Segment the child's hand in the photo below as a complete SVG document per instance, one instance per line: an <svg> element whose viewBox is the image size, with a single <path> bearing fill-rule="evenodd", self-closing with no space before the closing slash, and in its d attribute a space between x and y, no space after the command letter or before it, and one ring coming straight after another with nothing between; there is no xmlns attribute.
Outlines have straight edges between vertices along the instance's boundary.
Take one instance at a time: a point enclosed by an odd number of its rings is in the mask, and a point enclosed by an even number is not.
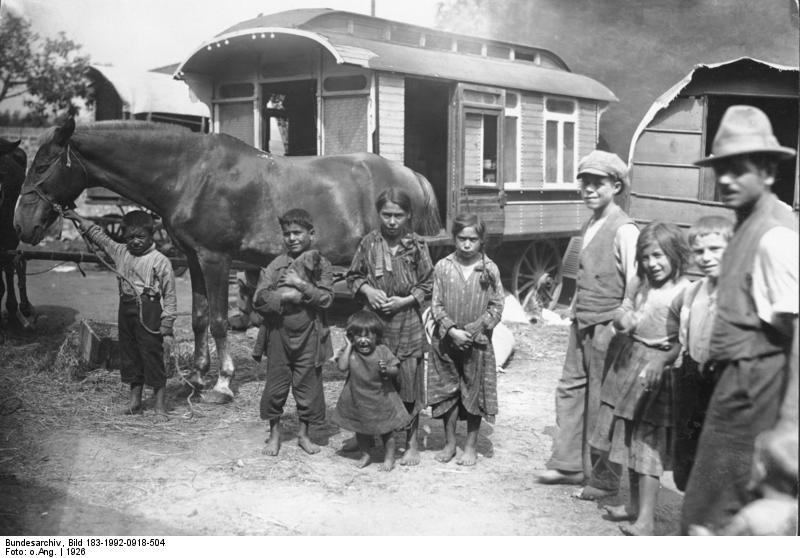
<svg viewBox="0 0 800 558"><path fill-rule="evenodd" d="M616 320L615 325L616 330L622 333L630 333L637 326L638 322L638 317L633 312L629 312L624 314Z"/></svg>
<svg viewBox="0 0 800 558"><path fill-rule="evenodd" d="M448 332L448 334L452 340L457 349L463 351L467 349L471 346L472 342L472 338L470 334L464 330L453 327Z"/></svg>
<svg viewBox="0 0 800 558"><path fill-rule="evenodd" d="M388 298L384 291L370 286L366 284L361 287L361 291L367 299L369 305L374 311L383 312L383 307L388 303Z"/></svg>
<svg viewBox="0 0 800 558"><path fill-rule="evenodd" d="M295 269L289 268L281 277L278 283L279 286L289 286L301 291L307 288L307 282L299 275Z"/></svg>
<svg viewBox="0 0 800 558"><path fill-rule="evenodd" d="M388 314L394 314L406 307L410 303L407 301L407 297L392 296L387 298L385 303L381 305L380 309L383 313ZM408 297L411 298L413 301L413 297Z"/></svg>
<svg viewBox="0 0 800 558"><path fill-rule="evenodd" d="M289 287L291 288L280 289L280 298L281 302L299 304L302 300L303 293L295 288Z"/></svg>
<svg viewBox="0 0 800 558"><path fill-rule="evenodd" d="M89 221L83 217L78 214L74 209L69 209L63 212L63 216L68 219L69 219L81 227L87 228L86 223L89 223Z"/></svg>
<svg viewBox="0 0 800 558"><path fill-rule="evenodd" d="M664 364L658 360L654 362L650 362L643 368L638 377L639 381L644 386L645 391L649 392L657 388L661 381L664 371Z"/></svg>

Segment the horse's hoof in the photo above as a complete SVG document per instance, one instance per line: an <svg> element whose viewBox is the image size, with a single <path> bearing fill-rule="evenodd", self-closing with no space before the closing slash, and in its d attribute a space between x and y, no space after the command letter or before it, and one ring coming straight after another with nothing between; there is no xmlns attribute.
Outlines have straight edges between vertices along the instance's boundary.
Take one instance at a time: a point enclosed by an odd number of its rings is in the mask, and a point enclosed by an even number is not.
<svg viewBox="0 0 800 558"><path fill-rule="evenodd" d="M203 400L205 403L216 404L227 404L233 401L234 397L232 392L229 389L224 392L214 389L213 391L207 392L202 395Z"/></svg>

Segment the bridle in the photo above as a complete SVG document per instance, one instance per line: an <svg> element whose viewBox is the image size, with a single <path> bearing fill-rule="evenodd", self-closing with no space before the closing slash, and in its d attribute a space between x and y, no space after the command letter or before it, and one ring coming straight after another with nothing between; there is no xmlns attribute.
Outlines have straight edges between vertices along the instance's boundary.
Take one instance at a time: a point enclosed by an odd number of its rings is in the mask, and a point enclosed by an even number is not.
<svg viewBox="0 0 800 558"><path fill-rule="evenodd" d="M49 205L58 215L63 217L64 211L75 208L74 202L70 202L65 204L59 203L54 197L43 191L41 187L51 176L58 169L57 165L61 163L61 153L46 169L30 189L22 193L19 201L20 205L26 205L32 202L23 202L25 196L35 195ZM63 166L67 168L71 168L73 158L83 170L84 177L88 182L89 174L84 162L80 158L77 152L71 150L71 144L69 142L64 150L65 158Z"/></svg>

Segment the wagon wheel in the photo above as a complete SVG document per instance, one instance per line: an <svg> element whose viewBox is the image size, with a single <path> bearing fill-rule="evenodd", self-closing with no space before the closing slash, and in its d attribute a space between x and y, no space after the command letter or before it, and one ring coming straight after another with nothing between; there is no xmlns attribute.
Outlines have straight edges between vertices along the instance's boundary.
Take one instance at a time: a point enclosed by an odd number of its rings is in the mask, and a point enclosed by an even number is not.
<svg viewBox="0 0 800 558"><path fill-rule="evenodd" d="M124 241L122 231L122 216L117 214L107 214L98 219L99 223L103 228L106 234L113 240L120 243Z"/></svg>
<svg viewBox="0 0 800 558"><path fill-rule="evenodd" d="M524 250L515 261L512 269L511 284L514 295L520 300L523 308L528 309L534 306L551 309L555 306L559 298L562 286L562 256L555 241L534 241L525 246Z"/></svg>

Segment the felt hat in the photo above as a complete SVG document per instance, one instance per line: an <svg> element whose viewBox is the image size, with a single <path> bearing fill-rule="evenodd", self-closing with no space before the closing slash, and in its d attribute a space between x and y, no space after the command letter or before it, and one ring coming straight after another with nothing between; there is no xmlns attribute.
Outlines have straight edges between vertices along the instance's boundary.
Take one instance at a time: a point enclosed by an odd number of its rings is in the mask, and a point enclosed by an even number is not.
<svg viewBox="0 0 800 558"><path fill-rule="evenodd" d="M699 166L711 166L718 160L734 156L755 153L771 154L781 159L793 158L797 152L793 149L780 145L774 135L770 121L766 114L758 108L746 105L733 105L726 110L712 144L712 154L693 163Z"/></svg>
<svg viewBox="0 0 800 558"><path fill-rule="evenodd" d="M594 150L579 161L577 176L579 177L583 174L588 174L609 177L615 180L619 180L627 187L627 182L628 170L627 166L616 154L599 150Z"/></svg>

